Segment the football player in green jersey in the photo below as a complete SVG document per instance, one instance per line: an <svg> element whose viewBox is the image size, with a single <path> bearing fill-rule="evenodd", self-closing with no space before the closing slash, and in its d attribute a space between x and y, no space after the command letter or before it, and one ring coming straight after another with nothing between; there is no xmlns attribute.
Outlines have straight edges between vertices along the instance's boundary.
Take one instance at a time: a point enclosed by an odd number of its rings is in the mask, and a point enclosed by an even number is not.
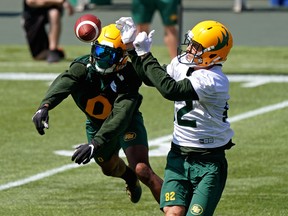
<svg viewBox="0 0 288 216"><path fill-rule="evenodd" d="M86 124L86 130L88 143L78 146L71 159L79 164L87 164L92 158L101 168L103 173L108 176L117 177L122 178L126 183L127 193L133 203L137 203L141 196L142 191L139 180L149 187L155 199L159 204L162 179L154 173L149 163L148 154L148 144L146 131L141 113L138 108L141 104L142 98L138 90L142 83L130 62L128 62L128 55L126 49L126 45L122 43L120 32L114 23L104 27L98 39L92 45L91 54L80 57L74 60L71 64L68 70L62 73L53 81L39 107L32 119L39 133L43 136L45 128L48 128L48 112L59 104L71 94L76 104L87 117ZM128 161L128 167L118 154L121 147L123 149Z"/></svg>
<svg viewBox="0 0 288 216"><path fill-rule="evenodd" d="M234 134L227 119L229 94L229 80L222 71L222 65L226 60L233 43L232 35L226 26L219 22L212 20L206 20L199 23L187 32L184 43L179 47L177 56L165 67L160 66L157 60L150 52L153 31L148 34L142 31L135 38L132 19L124 17L116 21L117 26L121 31L122 37L127 39L125 43L129 52L131 60L136 71L147 85L155 86L162 96L169 100L174 101L174 126L173 137L170 150L167 157L167 162L164 175L164 182L161 190L160 207L166 215L183 216L201 215L209 216L213 214L220 199L226 183L228 166L224 151L233 147L232 138Z"/></svg>

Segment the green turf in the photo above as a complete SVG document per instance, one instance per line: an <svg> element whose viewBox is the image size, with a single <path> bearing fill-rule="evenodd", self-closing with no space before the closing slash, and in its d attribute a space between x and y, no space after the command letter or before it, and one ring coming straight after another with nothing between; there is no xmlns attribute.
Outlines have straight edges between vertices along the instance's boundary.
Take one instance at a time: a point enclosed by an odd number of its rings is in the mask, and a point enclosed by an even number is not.
<svg viewBox="0 0 288 216"><path fill-rule="evenodd" d="M236 46L233 47L226 63L225 62L224 71L229 74L234 73L248 74L252 73L267 74L288 74L288 60L287 62L288 54L288 47L250 47ZM80 46L73 46L65 47L66 56L66 60L56 64L48 64L44 61L33 61L28 50L27 46L23 45L11 46L0 45L1 52L0 55L0 71L9 71L13 72L17 71L24 72L61 72L68 67L70 62L77 56L86 54L90 52L90 44ZM167 50L165 47L157 46L153 46L152 51L160 62L163 64L169 62Z"/></svg>
<svg viewBox="0 0 288 216"><path fill-rule="evenodd" d="M236 122L231 123L235 133L234 141L238 144L226 154L229 161L229 175L226 188L215 214L217 216L241 216L245 215L258 216L283 216L288 215L287 199L288 193L287 155L288 107ZM78 109L70 97L55 109L50 112L50 128L44 136L38 135L31 120L33 114L49 85L48 81L10 81L0 80L0 93L1 97L0 116L0 162L1 166L0 185L26 178L42 172L63 166L71 163L70 158L54 154L54 150L72 150L73 145L85 142L84 116ZM124 184L121 180L104 176L95 164L89 164L20 186L0 191L0 215L7 216L21 215L74 216L84 215L111 216L151 216L164 215L158 210L158 205L147 188L143 185L143 195L141 201L137 204L130 203L125 193ZM226 73L261 74L288 74L287 47L280 48L246 47L235 47L224 67ZM231 83L230 117L263 107L279 103L287 100L287 83L271 83L252 88L244 88L241 83ZM173 103L163 99L155 89L142 86L141 93L145 96L141 107L150 139L170 134L173 129ZM58 64L48 64L44 62L36 62L32 60L25 46L7 46L1 45L0 62L0 73L7 72L43 72L60 73L68 67L69 61L64 61ZM89 47L80 47L72 46L66 48L67 58L71 60L76 56L86 53ZM163 176L165 157L151 157L151 165L159 175ZM169 61L164 47L156 47L155 54L163 64Z"/></svg>

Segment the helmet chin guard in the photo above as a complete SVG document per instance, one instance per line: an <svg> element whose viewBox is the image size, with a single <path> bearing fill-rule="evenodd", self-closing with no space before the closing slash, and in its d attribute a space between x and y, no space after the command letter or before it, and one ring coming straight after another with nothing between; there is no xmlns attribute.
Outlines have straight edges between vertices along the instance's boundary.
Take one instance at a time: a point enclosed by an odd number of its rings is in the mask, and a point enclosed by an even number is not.
<svg viewBox="0 0 288 216"><path fill-rule="evenodd" d="M113 73L115 70L116 65L115 64L110 67L106 68L102 68L100 64L99 67L96 60L95 65L95 67L97 71L98 72L103 75Z"/></svg>

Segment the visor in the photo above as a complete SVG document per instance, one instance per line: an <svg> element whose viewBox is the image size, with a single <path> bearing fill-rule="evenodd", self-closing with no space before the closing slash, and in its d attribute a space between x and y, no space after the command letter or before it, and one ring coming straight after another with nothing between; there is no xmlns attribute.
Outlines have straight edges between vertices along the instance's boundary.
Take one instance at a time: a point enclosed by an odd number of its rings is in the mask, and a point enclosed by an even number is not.
<svg viewBox="0 0 288 216"><path fill-rule="evenodd" d="M122 49L117 48L119 49L111 48L111 47L99 44L95 44L94 49L92 52L93 56L97 59L96 60L106 64L111 66L114 64L118 64L121 59L123 55L123 53Z"/></svg>

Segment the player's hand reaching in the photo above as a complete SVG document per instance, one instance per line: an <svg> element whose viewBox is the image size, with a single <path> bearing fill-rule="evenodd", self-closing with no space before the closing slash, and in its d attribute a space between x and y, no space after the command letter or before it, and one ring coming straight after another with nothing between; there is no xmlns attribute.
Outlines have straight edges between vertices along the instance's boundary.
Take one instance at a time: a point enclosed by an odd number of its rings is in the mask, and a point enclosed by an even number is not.
<svg viewBox="0 0 288 216"><path fill-rule="evenodd" d="M43 105L36 111L32 118L32 120L34 123L37 130L40 135L45 135L44 128L48 129L49 128L48 121L49 121L48 108L47 106Z"/></svg>
<svg viewBox="0 0 288 216"><path fill-rule="evenodd" d="M136 27L132 18L130 17L121 17L120 19L115 22L116 23L116 27L120 30L121 34L121 38L124 44L126 44L130 43L134 41L136 36Z"/></svg>
<svg viewBox="0 0 288 216"><path fill-rule="evenodd" d="M95 153L100 146L100 145L94 142L94 140L92 140L91 143L86 144L82 144L77 147L71 159L80 165L81 163L85 164L89 163L92 158L94 157Z"/></svg>
<svg viewBox="0 0 288 216"><path fill-rule="evenodd" d="M149 34L148 36L146 32L140 32L136 37L134 42L133 43L136 52L138 56L142 56L150 52L151 47L152 43L152 37L155 31L156 30L152 30Z"/></svg>

